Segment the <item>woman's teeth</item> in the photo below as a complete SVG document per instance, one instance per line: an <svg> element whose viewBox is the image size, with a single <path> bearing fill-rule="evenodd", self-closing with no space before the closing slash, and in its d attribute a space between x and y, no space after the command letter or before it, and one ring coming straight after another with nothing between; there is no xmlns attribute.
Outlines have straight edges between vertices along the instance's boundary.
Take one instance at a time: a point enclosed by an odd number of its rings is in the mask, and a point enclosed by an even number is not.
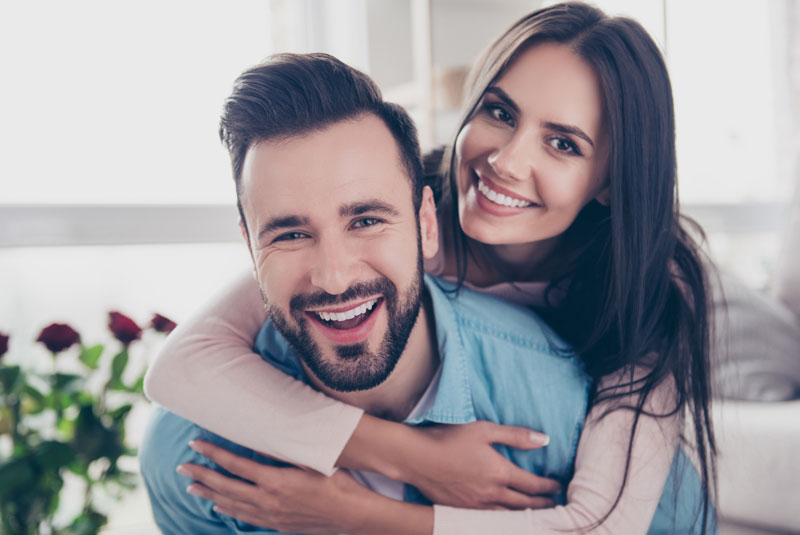
<svg viewBox="0 0 800 535"><path fill-rule="evenodd" d="M478 178L478 190L487 198L494 203L504 206L511 207L524 207L531 206L533 203L517 199L511 197L493 190Z"/></svg>
<svg viewBox="0 0 800 535"><path fill-rule="evenodd" d="M319 318L325 321L330 321L335 322L348 320L363 314L372 309L378 301L377 299L373 299L349 310L342 312L315 312Z"/></svg>

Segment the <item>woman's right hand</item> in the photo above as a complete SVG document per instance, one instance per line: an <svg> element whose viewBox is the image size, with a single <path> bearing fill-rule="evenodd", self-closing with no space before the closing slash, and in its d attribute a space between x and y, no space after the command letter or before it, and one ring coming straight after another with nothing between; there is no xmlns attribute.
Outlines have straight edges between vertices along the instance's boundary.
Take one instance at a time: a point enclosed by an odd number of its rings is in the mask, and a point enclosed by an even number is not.
<svg viewBox="0 0 800 535"><path fill-rule="evenodd" d="M502 444L519 449L535 449L546 446L549 437L525 428L480 421L467 424L413 427L377 419L365 414L339 460L339 466L377 471L393 479L406 482L414 486L435 504L466 508L493 509L532 509L554 507L553 496L561 492L561 486L557 481L535 475L517 466L503 456L494 448L492 444Z"/></svg>

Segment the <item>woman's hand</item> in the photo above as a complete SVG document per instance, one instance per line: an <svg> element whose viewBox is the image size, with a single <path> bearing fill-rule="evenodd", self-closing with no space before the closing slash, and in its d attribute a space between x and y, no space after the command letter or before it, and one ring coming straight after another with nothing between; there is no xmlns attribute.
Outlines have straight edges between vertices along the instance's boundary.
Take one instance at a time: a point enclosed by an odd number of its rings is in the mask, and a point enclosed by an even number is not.
<svg viewBox="0 0 800 535"><path fill-rule="evenodd" d="M189 463L179 466L177 472L196 481L186 491L214 502L216 511L251 524L284 532L318 534L341 533L431 533L433 520L431 508L405 504L381 496L360 485L349 474L340 470L330 477L311 471L290 467L272 467L238 456L224 449L204 441L194 441L189 445L196 451L230 472L251 482L246 482L227 477L209 468Z"/></svg>
<svg viewBox="0 0 800 535"><path fill-rule="evenodd" d="M466 508L518 509L554 507L552 496L562 491L557 481L537 476L520 468L497 452L492 444L501 444L520 449L534 449L546 446L549 437L525 428L501 425L483 421L459 425L438 425L426 427L411 427L381 420L365 414L338 462L339 466L377 471L393 479L404 481L416 487L433 503Z"/></svg>
<svg viewBox="0 0 800 535"><path fill-rule="evenodd" d="M418 488L434 503L471 508L531 509L552 507L556 504L551 497L561 492L560 484L556 481L535 475L517 466L497 452L492 444L503 444L520 449L534 449L546 446L549 440L547 436L523 428L501 425L489 422L475 422L462 425L443 425L415 428L424 438L417 446L423 448L415 454L413 446L407 451L417 459L424 455L429 461L424 466L411 459L409 469L415 468L411 483Z"/></svg>

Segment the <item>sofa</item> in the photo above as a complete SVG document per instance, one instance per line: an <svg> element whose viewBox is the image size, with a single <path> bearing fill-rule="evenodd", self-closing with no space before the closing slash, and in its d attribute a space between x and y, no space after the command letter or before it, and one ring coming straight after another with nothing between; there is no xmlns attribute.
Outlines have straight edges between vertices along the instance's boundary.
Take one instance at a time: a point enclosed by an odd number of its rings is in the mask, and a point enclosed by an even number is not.
<svg viewBox="0 0 800 535"><path fill-rule="evenodd" d="M721 535L800 534L800 190L792 203L777 270L769 292L757 292L722 276L726 306L719 302L717 308L717 346L712 356L717 374L713 420L717 436L719 493L717 499Z"/></svg>

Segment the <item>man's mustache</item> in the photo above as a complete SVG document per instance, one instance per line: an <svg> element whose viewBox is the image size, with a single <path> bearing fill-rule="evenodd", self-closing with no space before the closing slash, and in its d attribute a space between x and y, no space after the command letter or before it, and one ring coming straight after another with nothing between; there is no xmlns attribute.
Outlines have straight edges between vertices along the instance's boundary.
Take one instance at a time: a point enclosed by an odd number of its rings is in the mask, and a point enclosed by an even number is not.
<svg viewBox="0 0 800 535"><path fill-rule="evenodd" d="M381 294L385 296L388 302L392 302L396 295L397 290L394 284L385 277L381 277L372 281L355 283L342 293L335 295L322 291L299 294L294 295L290 300L289 306L292 313L300 313L309 308L316 308L340 304L361 298L366 298Z"/></svg>

